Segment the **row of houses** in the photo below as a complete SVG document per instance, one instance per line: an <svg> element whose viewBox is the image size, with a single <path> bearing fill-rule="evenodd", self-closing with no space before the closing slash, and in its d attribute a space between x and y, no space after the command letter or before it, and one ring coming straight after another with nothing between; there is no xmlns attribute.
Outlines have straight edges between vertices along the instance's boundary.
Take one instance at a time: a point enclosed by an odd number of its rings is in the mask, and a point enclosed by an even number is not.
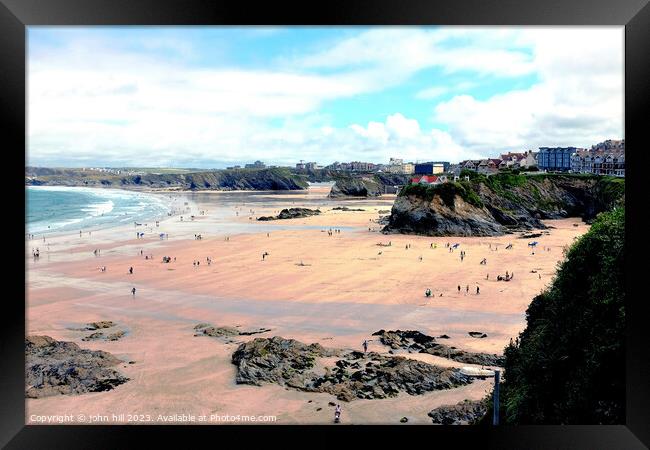
<svg viewBox="0 0 650 450"><path fill-rule="evenodd" d="M510 152L503 154L498 158L490 158L478 160L465 160L451 167L452 171L457 177L463 169L465 169L488 175L506 169L530 169L537 166L536 154L530 150L526 152L516 153Z"/></svg>
<svg viewBox="0 0 650 450"><path fill-rule="evenodd" d="M625 176L625 140L606 140L587 149L572 147L557 147L553 148L545 147L540 148L538 155L538 166L540 170L559 172L586 173L600 175L608 175L621 177Z"/></svg>

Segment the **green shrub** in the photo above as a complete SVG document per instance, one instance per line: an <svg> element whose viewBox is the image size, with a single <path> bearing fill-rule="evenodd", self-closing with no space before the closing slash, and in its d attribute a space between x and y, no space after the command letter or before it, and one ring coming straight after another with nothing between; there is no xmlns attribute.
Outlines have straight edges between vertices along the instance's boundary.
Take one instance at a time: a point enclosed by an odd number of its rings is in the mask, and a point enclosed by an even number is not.
<svg viewBox="0 0 650 450"><path fill-rule="evenodd" d="M625 216L624 207L599 214L591 229L570 247L550 288L533 299L526 313L527 327L505 350L505 377L501 392L501 422L507 424L621 424L625 422L625 299L624 256Z"/></svg>

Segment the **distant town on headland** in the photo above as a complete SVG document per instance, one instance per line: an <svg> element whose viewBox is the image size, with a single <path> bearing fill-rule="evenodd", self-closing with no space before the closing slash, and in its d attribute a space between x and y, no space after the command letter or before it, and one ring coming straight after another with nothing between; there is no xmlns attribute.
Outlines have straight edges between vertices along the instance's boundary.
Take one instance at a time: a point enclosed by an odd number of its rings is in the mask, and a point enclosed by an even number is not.
<svg viewBox="0 0 650 450"><path fill-rule="evenodd" d="M557 172L625 177L625 139L617 140L609 139L587 148L569 147L539 147L538 151L528 150L520 152L506 152L492 158L465 160L454 163L447 161L405 161L401 158L390 158L387 163L377 163L361 161L341 162L336 161L328 165L322 165L317 162L306 162L301 160L293 166L268 165L258 160L252 163L229 166L225 170L256 170L272 168L288 168L298 172L309 172L317 170L357 173L379 173L402 174L418 176L413 182L432 183L444 182L450 177L457 179L464 169L488 175L506 171L529 172ZM152 173L205 171L207 169L160 169L89 167L81 169L116 175L141 175Z"/></svg>

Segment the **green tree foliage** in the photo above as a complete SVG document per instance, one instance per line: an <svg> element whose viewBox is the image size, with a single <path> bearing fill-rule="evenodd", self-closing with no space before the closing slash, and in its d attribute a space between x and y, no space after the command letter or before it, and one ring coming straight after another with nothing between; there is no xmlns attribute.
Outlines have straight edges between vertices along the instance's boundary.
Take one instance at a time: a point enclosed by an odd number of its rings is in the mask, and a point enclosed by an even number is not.
<svg viewBox="0 0 650 450"><path fill-rule="evenodd" d="M625 223L624 207L620 207L599 215L590 230L569 248L550 288L534 299L527 310L527 328L505 350L505 378L501 392L501 422L508 424L622 424L625 419L625 333L624 243Z"/></svg>

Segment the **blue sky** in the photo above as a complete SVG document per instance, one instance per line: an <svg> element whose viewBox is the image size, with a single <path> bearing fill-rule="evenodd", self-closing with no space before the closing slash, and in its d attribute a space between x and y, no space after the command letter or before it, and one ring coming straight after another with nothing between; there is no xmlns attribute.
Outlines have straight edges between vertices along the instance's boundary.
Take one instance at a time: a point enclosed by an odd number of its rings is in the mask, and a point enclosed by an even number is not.
<svg viewBox="0 0 650 450"><path fill-rule="evenodd" d="M334 161L365 160L384 163L390 156L416 160L457 160L546 145L587 146L607 138L622 138L622 82L623 28L306 27L28 27L28 162L33 165L132 165L218 167L261 159L272 164L291 164L301 159L327 164Z"/></svg>

